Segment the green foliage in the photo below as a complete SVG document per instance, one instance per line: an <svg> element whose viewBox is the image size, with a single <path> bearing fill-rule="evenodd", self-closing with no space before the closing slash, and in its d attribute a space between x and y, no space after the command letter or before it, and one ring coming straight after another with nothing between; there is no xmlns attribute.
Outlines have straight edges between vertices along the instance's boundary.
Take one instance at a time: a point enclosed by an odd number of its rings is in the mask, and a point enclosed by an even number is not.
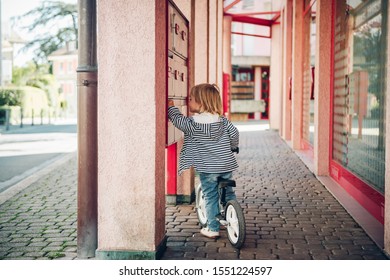
<svg viewBox="0 0 390 280"><path fill-rule="evenodd" d="M34 116L39 116L41 111L46 112L49 108L48 100L45 91L34 87L25 86L23 87L12 87L0 88L0 106L21 106L23 109L25 117L31 117L34 111Z"/></svg>
<svg viewBox="0 0 390 280"><path fill-rule="evenodd" d="M9 123L13 125L20 124L21 116L21 107L19 106L0 106L0 125L4 125L5 123L5 111L4 109L10 110Z"/></svg>
<svg viewBox="0 0 390 280"><path fill-rule="evenodd" d="M11 88L0 88L0 106L20 106L21 104L22 95L22 91L21 89Z"/></svg>
<svg viewBox="0 0 390 280"><path fill-rule="evenodd" d="M65 46L66 42L75 41L77 42L78 36L78 28L77 17L78 13L77 4L70 4L58 1L43 1L40 6L17 18L17 20L20 20L28 18L33 20L32 24L22 27L31 32L40 28L44 28L57 31L53 33L47 33L39 35L33 40L25 45L25 49L35 48L35 63L47 62L47 57L53 52Z"/></svg>
<svg viewBox="0 0 390 280"><path fill-rule="evenodd" d="M29 63L24 67L14 67L13 72L13 84L19 86L29 86L41 89L45 91L46 93L49 104L48 105L52 107L56 107L58 102L59 94L58 89L59 87L55 78L52 74L48 74L49 65L37 65L33 63Z"/></svg>

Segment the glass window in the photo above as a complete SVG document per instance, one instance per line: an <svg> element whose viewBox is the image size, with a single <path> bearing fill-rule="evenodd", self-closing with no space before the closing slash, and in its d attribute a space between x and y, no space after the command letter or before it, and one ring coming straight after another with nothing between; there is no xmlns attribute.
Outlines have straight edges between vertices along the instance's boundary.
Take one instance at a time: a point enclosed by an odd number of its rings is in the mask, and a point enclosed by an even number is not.
<svg viewBox="0 0 390 280"><path fill-rule="evenodd" d="M347 1L338 0L336 7L334 66L333 140L333 158L358 177L380 192L384 194L385 162L385 99L387 40L387 1L381 0L360 1L356 0Z"/></svg>

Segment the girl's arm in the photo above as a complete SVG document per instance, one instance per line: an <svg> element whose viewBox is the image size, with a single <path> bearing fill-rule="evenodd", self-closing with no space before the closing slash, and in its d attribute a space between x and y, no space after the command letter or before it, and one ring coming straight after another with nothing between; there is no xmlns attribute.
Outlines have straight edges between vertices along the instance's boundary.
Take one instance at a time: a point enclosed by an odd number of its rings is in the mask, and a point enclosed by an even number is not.
<svg viewBox="0 0 390 280"><path fill-rule="evenodd" d="M168 117L175 127L184 132L190 133L192 129L192 127L190 119L182 114L178 108L173 106L169 106L168 109Z"/></svg>
<svg viewBox="0 0 390 280"><path fill-rule="evenodd" d="M229 121L227 126L228 132L230 139L230 145L232 150L238 148L239 144L239 132L237 128Z"/></svg>

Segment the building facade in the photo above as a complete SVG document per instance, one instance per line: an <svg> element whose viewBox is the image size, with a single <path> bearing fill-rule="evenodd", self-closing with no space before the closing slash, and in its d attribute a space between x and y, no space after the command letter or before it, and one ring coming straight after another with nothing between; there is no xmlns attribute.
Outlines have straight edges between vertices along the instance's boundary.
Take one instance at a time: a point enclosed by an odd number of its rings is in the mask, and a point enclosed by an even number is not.
<svg viewBox="0 0 390 280"><path fill-rule="evenodd" d="M389 252L390 244L389 192L390 178L389 137L385 136L389 128L389 83L387 79L389 40L388 1L375 0L363 1L334 0L330 1L315 1L295 0L284 2L281 9L280 35L271 39L281 42L283 58L281 70L278 74L283 78L282 88L278 90L271 90L271 97L278 96L282 102L280 125L274 128L279 129L281 137L286 140L297 153L374 240L380 246ZM275 77L271 77L271 84Z"/></svg>
<svg viewBox="0 0 390 280"><path fill-rule="evenodd" d="M59 118L77 118L77 98L76 75L76 70L78 63L78 53L75 42L68 42L65 47L58 50L52 53L48 58L49 60L53 62L53 74L56 78L58 82L59 86L60 96L60 107Z"/></svg>
<svg viewBox="0 0 390 280"><path fill-rule="evenodd" d="M178 86L187 90L196 84L206 82L229 86L224 80L224 72L231 82L233 73L241 79L261 76L267 66L268 86L268 117L271 128L279 131L280 135L385 252L390 253L390 148L390 138L385 135L390 130L389 83L386 73L390 61L387 53L389 25L387 0L298 0L262 1L272 5L272 10L263 10L254 15L233 15L227 11L240 1L205 0L135 1L120 0L116 1L100 0L97 9L98 40L97 57L99 62L97 115L98 151L98 200L98 234L97 257L105 259L132 258L157 258L165 241L165 213L167 180L173 182L172 196L192 196L194 174L189 172L178 178L173 174L177 160L170 171L165 168L177 156L182 144L180 137L167 146L167 138L176 139L166 119L166 102L169 97L176 98L185 109L185 98L169 93ZM271 41L269 65L261 63L248 71L233 72L232 43L232 23L240 19L268 27ZM170 35L181 46L170 46ZM173 7L177 11L174 17L168 11ZM258 17L263 14L272 15L266 19ZM255 1L242 1L248 5Z"/></svg>

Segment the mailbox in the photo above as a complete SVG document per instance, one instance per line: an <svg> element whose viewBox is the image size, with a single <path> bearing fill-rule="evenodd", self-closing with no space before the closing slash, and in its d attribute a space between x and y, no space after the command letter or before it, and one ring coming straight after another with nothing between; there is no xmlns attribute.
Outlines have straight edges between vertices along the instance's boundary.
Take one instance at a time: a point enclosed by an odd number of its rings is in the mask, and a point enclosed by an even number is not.
<svg viewBox="0 0 390 280"><path fill-rule="evenodd" d="M188 21L172 2L168 2L168 24L167 28L168 40L168 60L167 64L168 78L168 98L174 101L176 107L185 115L187 115L188 80ZM167 130L167 145L170 145L178 141L183 138L183 134L180 130L176 129L170 121L168 121Z"/></svg>

